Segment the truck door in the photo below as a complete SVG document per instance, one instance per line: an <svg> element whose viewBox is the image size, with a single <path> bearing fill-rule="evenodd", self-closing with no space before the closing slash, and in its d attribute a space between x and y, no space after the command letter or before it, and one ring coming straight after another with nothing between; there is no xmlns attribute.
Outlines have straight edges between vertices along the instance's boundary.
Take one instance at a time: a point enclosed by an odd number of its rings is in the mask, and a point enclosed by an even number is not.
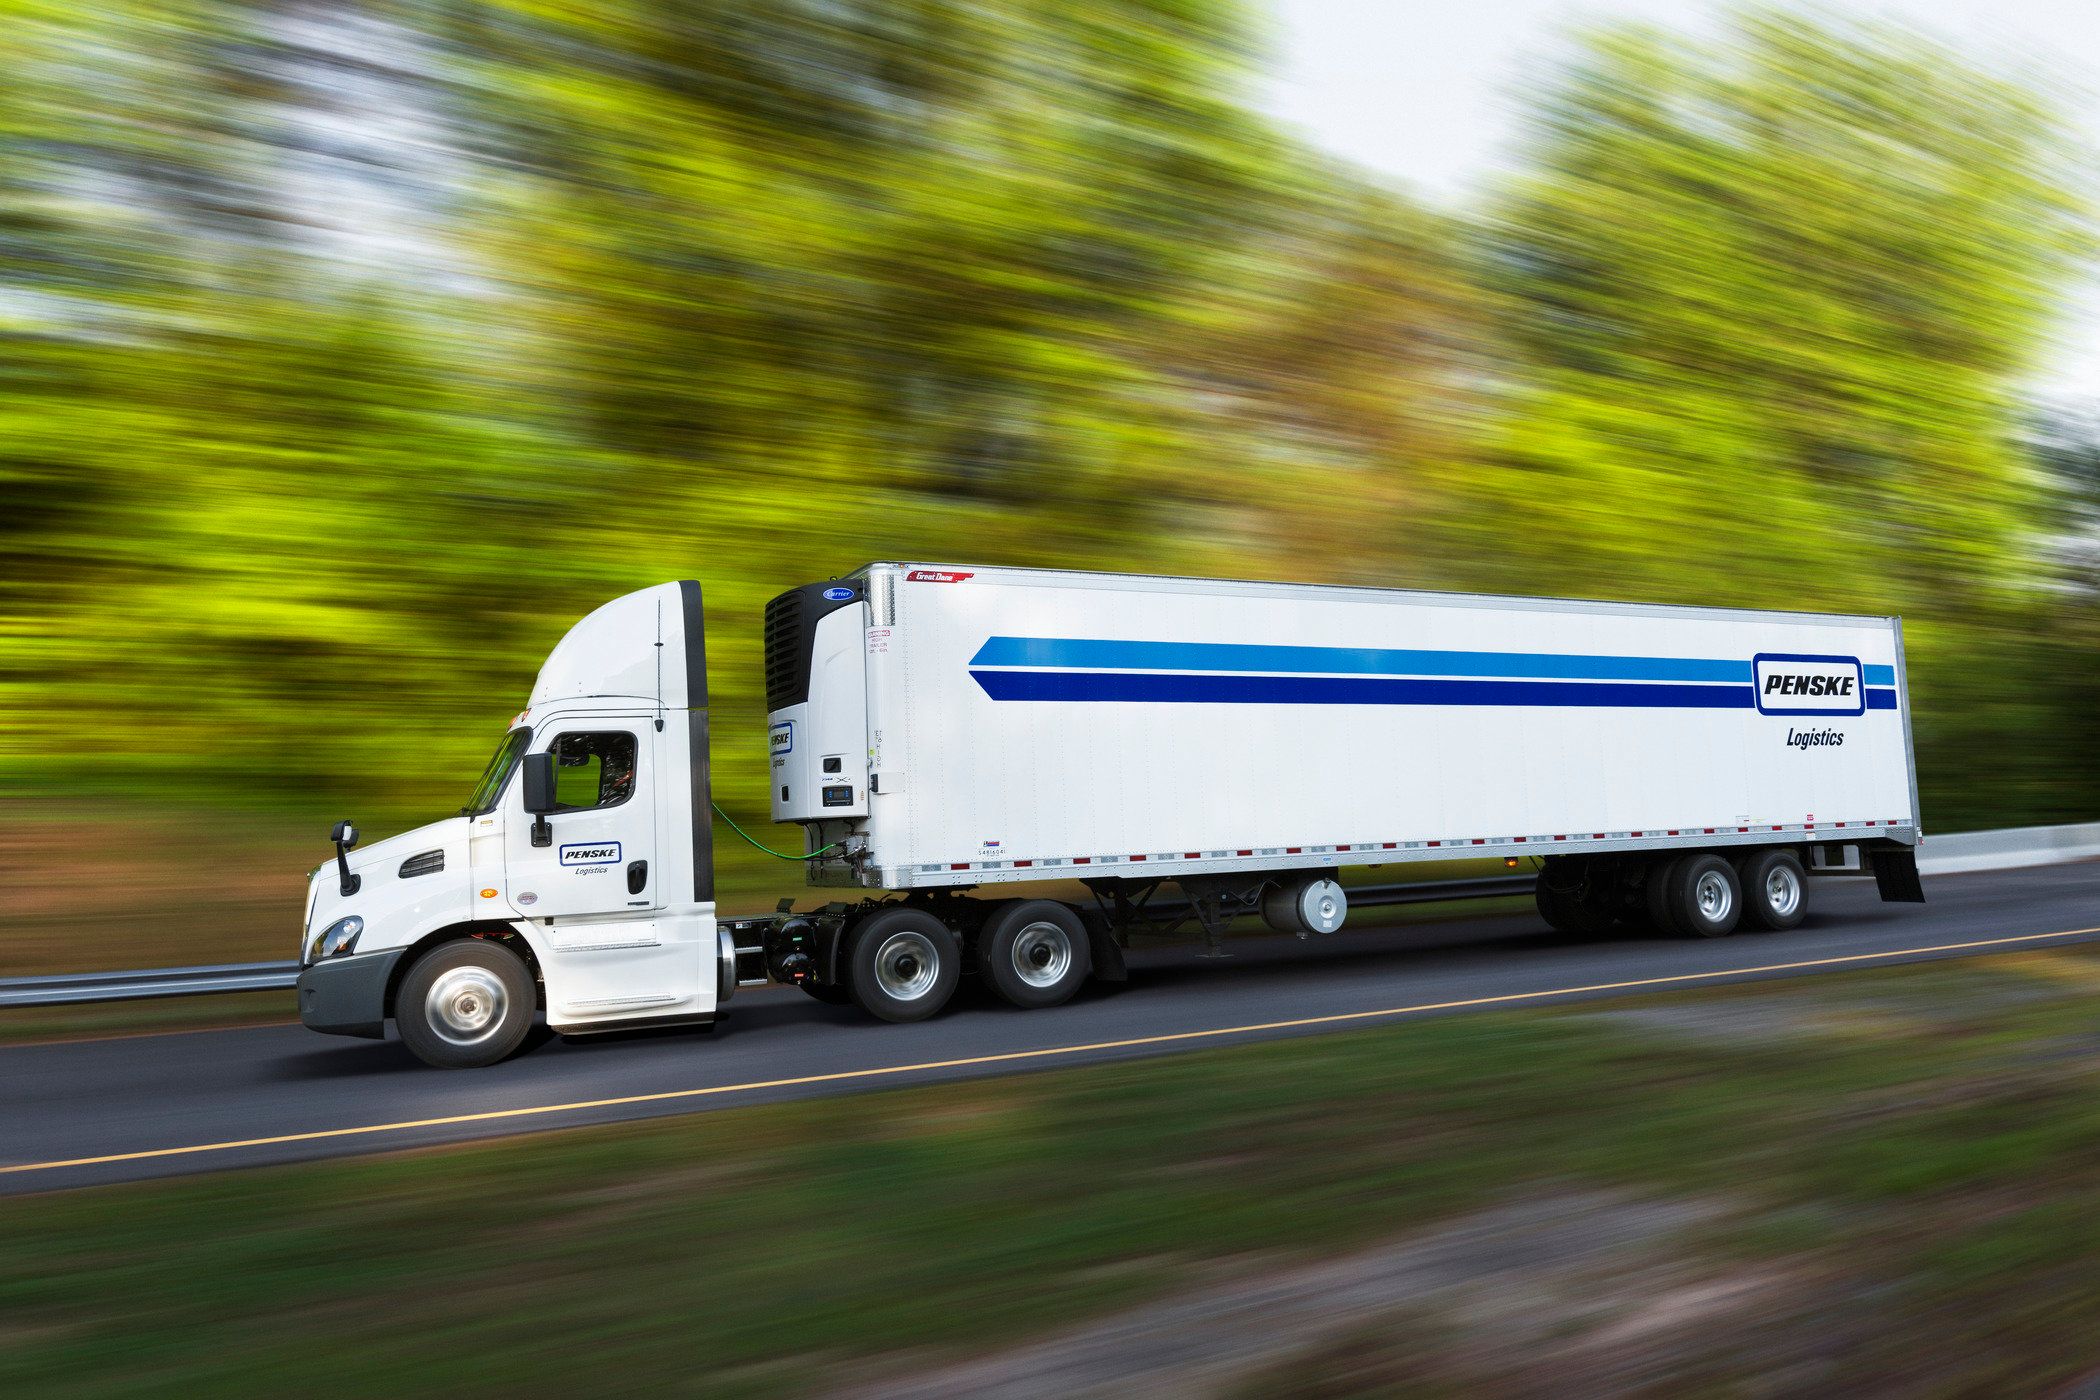
<svg viewBox="0 0 2100 1400"><path fill-rule="evenodd" d="M533 749L554 754L556 810L549 814L545 844L534 844L532 815L523 812L522 782L508 798L504 839L506 896L517 916L544 923L538 938L550 1025L569 1027L703 1013L712 1008L715 948L712 919L666 917L667 893L656 844L664 796L685 797L667 790L654 724L646 717L569 717L549 721L534 737Z"/></svg>
<svg viewBox="0 0 2100 1400"><path fill-rule="evenodd" d="M505 872L508 902L518 916L537 920L643 918L663 904L656 852L657 772L654 727L646 719L571 717L550 722L534 738L533 749L554 754L557 810L548 815L544 844L536 844L533 818L519 809L507 814L505 845ZM522 806L522 784L513 786L510 802Z"/></svg>

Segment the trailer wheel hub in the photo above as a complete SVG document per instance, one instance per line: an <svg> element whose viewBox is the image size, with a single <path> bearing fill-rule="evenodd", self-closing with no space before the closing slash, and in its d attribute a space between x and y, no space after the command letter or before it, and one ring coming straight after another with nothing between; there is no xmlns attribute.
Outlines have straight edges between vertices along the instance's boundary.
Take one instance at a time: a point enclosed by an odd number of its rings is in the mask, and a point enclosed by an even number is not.
<svg viewBox="0 0 2100 1400"><path fill-rule="evenodd" d="M1710 872L1699 878L1695 893L1702 915L1710 921L1717 923L1724 921L1732 908L1732 895L1726 879L1717 872Z"/></svg>
<svg viewBox="0 0 2100 1400"><path fill-rule="evenodd" d="M1067 931L1052 922L1034 922L1023 928L1013 941L1012 961L1015 974L1024 982L1037 987L1055 986L1067 975L1073 960L1072 944Z"/></svg>
<svg viewBox="0 0 2100 1400"><path fill-rule="evenodd" d="M1772 913L1782 918L1791 916L1800 903L1802 892L1800 879L1794 870L1784 865L1775 864L1766 879L1766 892L1767 904Z"/></svg>

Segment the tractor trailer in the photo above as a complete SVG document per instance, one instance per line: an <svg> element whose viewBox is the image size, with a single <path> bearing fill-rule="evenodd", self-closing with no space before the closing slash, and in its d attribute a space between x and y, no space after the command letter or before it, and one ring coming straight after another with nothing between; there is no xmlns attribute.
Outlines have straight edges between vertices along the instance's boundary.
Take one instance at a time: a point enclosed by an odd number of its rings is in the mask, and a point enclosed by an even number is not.
<svg viewBox="0 0 2100 1400"><path fill-rule="evenodd" d="M1872 874L1884 900L1922 900L1914 854L1920 832L1900 619L949 565L879 563L774 598L764 616L771 817L800 831L808 884L854 895L754 919L717 917L704 607L697 582L664 583L605 603L558 642L460 814L361 848L349 822L309 884L297 994L303 1022L321 1032L380 1037L389 1018L409 1050L436 1066L487 1065L517 1050L537 1016L563 1035L717 1020L740 988L776 982L895 1023L934 1015L969 974L1018 1007L1053 1007L1093 978L1120 980L1132 934L1190 929L1214 943L1242 915L1299 936L1335 934L1349 913L1344 869L1497 856L1537 870L1538 913L1557 929L1598 934L1625 920L1689 938L1794 926L1819 874Z"/></svg>

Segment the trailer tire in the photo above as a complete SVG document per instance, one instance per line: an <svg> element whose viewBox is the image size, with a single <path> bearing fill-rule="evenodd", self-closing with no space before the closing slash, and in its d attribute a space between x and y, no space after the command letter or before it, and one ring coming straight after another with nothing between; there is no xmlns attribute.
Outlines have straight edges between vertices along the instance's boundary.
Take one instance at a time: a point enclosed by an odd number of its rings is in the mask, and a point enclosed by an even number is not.
<svg viewBox="0 0 2100 1400"><path fill-rule="evenodd" d="M936 1014L947 1003L959 982L961 951L955 935L941 920L925 909L894 905L872 915L853 930L847 956L848 982L853 1000L875 1018L895 1023L919 1021Z"/></svg>
<svg viewBox="0 0 2100 1400"><path fill-rule="evenodd" d="M1084 922L1070 907L1051 900L1026 900L1003 905L986 921L977 943L978 967L987 985L1000 998L1019 1008L1053 1007L1072 998L1091 972L1090 942Z"/></svg>
<svg viewBox="0 0 2100 1400"><path fill-rule="evenodd" d="M1737 856L1736 865L1742 895L1744 924L1767 931L1784 931L1799 926L1805 914L1807 882L1805 870L1798 855L1787 847L1767 847Z"/></svg>
<svg viewBox="0 0 2100 1400"><path fill-rule="evenodd" d="M439 1068L473 1068L493 1064L516 1052L532 1028L536 1001L533 974L522 959L501 944L481 937L441 944L421 957L408 971L395 996L395 1018L402 1043L423 1062Z"/></svg>
<svg viewBox="0 0 2100 1400"><path fill-rule="evenodd" d="M1617 921L1617 914L1607 901L1598 899L1595 892L1588 887L1586 874L1582 887L1574 889L1557 887L1549 881L1559 872L1541 875L1535 887L1535 901L1540 916L1555 930L1573 935L1594 937L1608 932Z"/></svg>
<svg viewBox="0 0 2100 1400"><path fill-rule="evenodd" d="M1687 856L1671 854L1659 857L1649 863L1644 872L1641 893L1647 923L1653 932L1672 937L1686 937L1686 930L1677 923L1671 896L1676 872Z"/></svg>
<svg viewBox="0 0 2100 1400"><path fill-rule="evenodd" d="M1669 866L1662 893L1673 928L1682 935L1703 938L1720 938L1734 932L1741 917L1744 902L1735 868L1728 860L1713 852L1695 852L1679 858Z"/></svg>

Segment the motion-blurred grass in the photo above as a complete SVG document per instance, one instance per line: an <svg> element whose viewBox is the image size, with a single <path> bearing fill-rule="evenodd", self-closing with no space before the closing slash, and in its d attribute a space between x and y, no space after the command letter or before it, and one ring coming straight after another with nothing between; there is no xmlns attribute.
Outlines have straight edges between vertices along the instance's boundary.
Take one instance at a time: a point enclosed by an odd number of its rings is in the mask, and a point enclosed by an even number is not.
<svg viewBox="0 0 2100 1400"><path fill-rule="evenodd" d="M78 965L137 962L159 926L224 930L184 940L180 961L280 951L255 920L209 912L276 902L287 931L329 819L353 815L374 835L454 810L550 645L579 614L620 591L678 576L706 584L720 796L740 816L763 810L759 612L773 592L884 556L1905 613L1928 830L2093 814L2094 568L2100 434L2035 393L2064 301L2091 252L2089 155L2058 113L2056 79L1884 27L1749 8L1713 43L1611 28L1574 39L1524 87L1525 139L1475 202L1436 209L1306 148L1252 105L1265 17L1225 0L627 0L589 6L407 0L335 8L230 0L0 0L0 785L6 881L46 911L0 937L79 940ZM723 872L729 897L767 904L783 884L755 855Z"/></svg>
<svg viewBox="0 0 2100 1400"><path fill-rule="evenodd" d="M10 1394L495 1395L624 1386L675 1395L825 1394L925 1373L1134 1314L1147 1360L1182 1339L1141 1308L1245 1282L1282 1289L1251 1333L1261 1345L1204 1384L1256 1394L1555 1394L1575 1375L1639 1393L1968 1395L2048 1392L2100 1363L2089 1321L2100 1302L2100 1112L2091 1008L2100 955L2068 949L1455 1019L1131 1063L564 1132L499 1143L0 1201L0 1390ZM1301 1269L1409 1255L1420 1263L1401 1283L1301 1298Z"/></svg>

